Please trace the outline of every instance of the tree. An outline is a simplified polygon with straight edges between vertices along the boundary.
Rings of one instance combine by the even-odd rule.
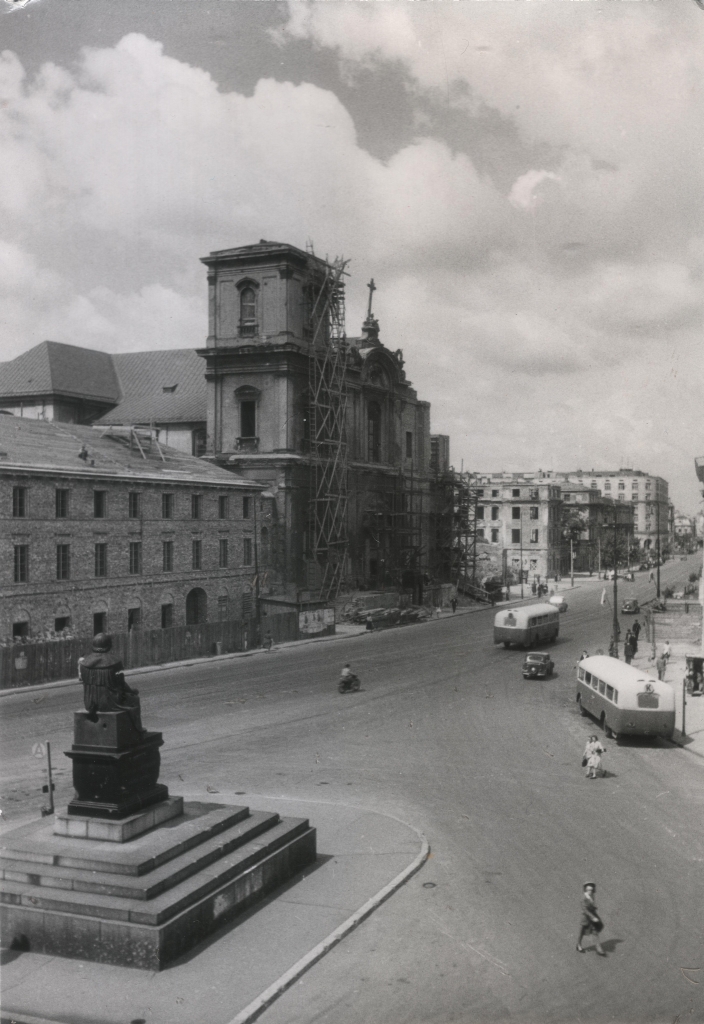
[[[563,504],[561,511],[561,530],[562,536],[565,540],[577,543],[580,539],[586,528],[585,516],[583,512],[573,506]]]

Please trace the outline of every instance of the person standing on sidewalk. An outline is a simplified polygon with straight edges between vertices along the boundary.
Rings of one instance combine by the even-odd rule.
[[[626,664],[630,665],[635,652],[634,647],[634,640],[633,636],[629,631],[626,636],[624,646],[624,656]]]
[[[632,633],[634,641],[634,645],[635,649],[634,653],[637,653],[638,647],[638,642],[641,629],[641,626],[637,618],[634,622],[632,629]]]
[[[671,650],[670,641],[666,639],[663,649],[662,654],[666,661],[668,663],[671,656]]]
[[[456,612],[457,605],[457,601],[456,597],[453,596],[451,599],[451,603],[452,613],[455,614]]]
[[[663,653],[659,654],[656,660],[656,667],[658,675],[658,680],[663,681],[665,680],[665,676],[667,665],[667,660]]]
[[[580,929],[576,950],[581,953],[586,952],[582,944],[583,935],[590,934],[595,935],[595,946],[597,954],[601,956],[607,956],[599,940],[599,936],[604,927],[595,903],[595,895],[596,885],[592,882],[586,882],[583,887],[583,893],[581,903],[582,915]]]

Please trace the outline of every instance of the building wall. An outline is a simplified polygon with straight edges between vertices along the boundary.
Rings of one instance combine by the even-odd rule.
[[[605,496],[611,496],[614,501],[623,501],[632,503],[634,508],[634,538],[644,550],[655,550],[657,538],[657,514],[659,509],[660,531],[660,541],[663,549],[667,541],[669,525],[668,499],[668,483],[662,478],[633,470],[625,470],[591,473],[582,473],[574,472],[554,475],[557,480],[573,481],[598,490]]]
[[[317,568],[312,562],[310,523],[312,487],[310,396],[313,337],[307,311],[320,285],[321,263],[292,247],[265,244],[213,253],[204,261],[209,267],[210,322],[207,348],[200,351],[207,365],[209,454],[217,463],[268,485],[275,497],[277,567],[286,586],[315,589]],[[348,337],[346,423],[348,502],[349,572],[352,580],[371,585],[387,582],[389,572],[427,569],[430,549],[430,409],[406,380],[400,351],[392,352],[379,342],[377,321],[368,317],[361,338]],[[257,296],[255,325],[245,330],[239,318],[241,289],[253,288]],[[241,401],[256,401],[256,438],[241,436]],[[370,449],[369,416],[375,402],[380,412],[379,451]],[[324,330],[316,339],[316,348],[323,338]]]
[[[552,484],[521,480],[507,481],[502,477],[480,476],[473,481],[478,488],[478,530],[484,534],[478,533],[478,575],[502,574],[504,563],[507,569],[518,575],[521,568],[530,581],[538,576],[542,579],[560,572],[561,542],[561,529],[560,514],[561,506],[560,487]],[[514,540],[514,531],[519,531],[518,537]]]
[[[109,631],[127,631],[129,609],[141,608],[141,626],[161,627],[161,605],[173,604],[173,626],[186,623],[186,595],[195,587],[203,588],[207,597],[207,620],[242,617],[242,595],[251,591],[255,566],[244,564],[244,539],[249,538],[254,547],[254,490],[249,495],[249,518],[243,518],[243,488],[228,488],[226,481],[221,485],[167,481],[155,483],[105,477],[85,480],[64,475],[48,476],[30,472],[11,472],[0,475],[0,635],[11,635],[14,623],[28,620],[30,634],[37,635],[55,628],[55,619],[69,617],[71,630],[79,635],[92,634],[94,613],[105,612]],[[29,581],[14,583],[14,546],[29,545]],[[59,544],[70,546],[70,579],[57,581],[57,548]],[[27,515],[22,518],[13,518],[13,487],[27,488]],[[107,543],[108,577],[95,577],[95,544]],[[69,489],[69,517],[56,519],[56,487]],[[130,543],[142,543],[142,573],[130,575]],[[107,491],[107,517],[94,519],[93,490]],[[128,518],[128,492],[141,494],[139,519]],[[173,571],[164,572],[162,542],[173,541]],[[162,519],[162,493],[173,494],[173,519]],[[202,518],[191,519],[191,494],[202,494]],[[201,540],[201,569],[192,569],[192,541]],[[228,568],[219,569],[220,539],[228,540]],[[228,517],[220,520],[218,496],[228,496]],[[257,496],[259,512],[257,545],[261,553],[262,500]],[[219,598],[227,598],[227,606],[217,604]]]

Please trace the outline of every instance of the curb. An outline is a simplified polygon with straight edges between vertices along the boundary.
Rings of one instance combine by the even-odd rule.
[[[421,850],[412,863],[329,935],[304,956],[260,995],[234,1017],[228,1024],[249,1024],[254,1021],[306,972],[370,915],[414,874],[420,869],[430,855],[430,845],[423,835],[411,826],[407,826],[417,832],[421,840]]]

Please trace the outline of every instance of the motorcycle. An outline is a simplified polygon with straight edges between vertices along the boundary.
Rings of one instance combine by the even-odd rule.
[[[338,688],[339,693],[356,692],[360,690],[361,684],[359,678],[354,674],[352,673],[347,676],[340,677]]]

